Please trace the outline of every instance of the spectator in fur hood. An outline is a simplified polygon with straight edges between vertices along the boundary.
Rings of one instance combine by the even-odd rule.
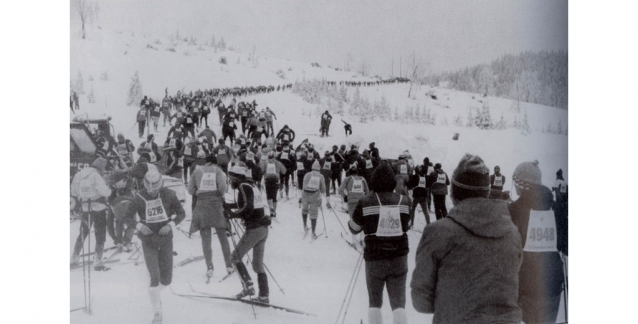
[[[521,321],[521,311],[518,305],[518,274],[522,260],[522,251],[521,238],[509,215],[506,201],[487,199],[490,188],[489,171],[480,157],[466,154],[461,160],[452,177],[451,195],[454,205],[447,217],[425,227],[416,254],[416,264],[411,283],[411,290],[413,306],[420,313],[434,313],[433,323],[517,323]]]

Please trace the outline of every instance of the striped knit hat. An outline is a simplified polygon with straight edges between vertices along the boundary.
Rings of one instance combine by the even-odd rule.
[[[480,157],[475,155],[466,154],[460,161],[457,167],[454,171],[451,180],[452,184],[460,188],[468,190],[481,190],[490,191],[490,183],[489,170]]]
[[[524,162],[518,165],[515,170],[512,178],[515,185],[520,188],[525,190],[529,190],[533,185],[541,185],[542,174],[539,166],[539,162],[536,160],[532,162]]]

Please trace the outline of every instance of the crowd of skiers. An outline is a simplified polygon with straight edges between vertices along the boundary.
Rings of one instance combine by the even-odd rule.
[[[514,171],[511,180],[518,196],[515,202],[505,189],[506,179],[497,165],[492,174],[481,158],[473,155],[464,155],[451,176],[426,156],[418,166],[407,150],[395,160],[382,158],[374,142],[365,149],[335,145],[321,154],[307,138],[294,146],[295,131],[286,124],[275,135],[273,122],[277,117],[269,108],[258,110],[256,101],[246,102],[232,98],[227,106],[209,90],[163,98],[161,106],[145,97],[140,111],[150,112],[155,128],[160,116],[154,113],[157,106],[171,128],[160,150],[152,133],[137,149],[138,160],[134,163],[132,142],[119,135],[115,148],[127,163],[127,167],[107,172],[107,161],[101,157],[73,177],[70,194],[76,198],[83,222],[71,260],[76,263],[90,225],[94,223],[97,240],[95,270],[108,270],[101,261],[107,229],[120,249],[129,250],[136,229],[151,279],[149,292],[156,323],[162,323],[160,291],[172,281],[172,231],[184,218],[185,212],[173,191],[162,187],[162,174],[183,179],[192,198],[192,220],[188,233],[200,233],[207,277],[213,274],[211,242],[213,229],[218,235],[227,273],[238,273],[243,287],[237,298],[256,295],[252,279],[241,259],[253,249],[252,267],[257,276],[258,301],[269,303],[268,279],[263,265],[264,251],[271,220],[277,216],[277,201],[291,198],[291,187],[296,187],[304,235],[310,234],[316,239],[317,219],[324,200],[330,209],[331,195],[338,196],[347,206],[353,248],[363,249],[369,298],[369,323],[380,323],[383,288],[387,289],[395,323],[406,323],[405,302],[407,283],[408,231],[414,228],[416,210],[419,205],[427,223],[417,250],[416,264],[410,284],[414,308],[419,312],[434,313],[434,323],[520,322],[543,323],[555,321],[565,281],[563,258],[567,255],[567,186],[560,169],[551,191],[541,183],[541,173],[538,161],[521,163]],[[235,225],[233,218],[243,219],[244,233],[232,252],[225,232]],[[207,118],[213,108],[218,110],[221,137],[209,127]],[[321,135],[327,137],[332,116],[326,111],[321,117]],[[223,197],[230,189],[237,193],[236,202],[228,204]],[[445,202],[449,194],[454,206],[449,212]],[[436,221],[431,221],[432,206]]]

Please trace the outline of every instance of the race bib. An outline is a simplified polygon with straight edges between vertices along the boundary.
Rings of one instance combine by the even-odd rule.
[[[400,216],[400,211],[399,206],[380,206],[380,210],[378,223],[377,227],[376,236],[383,237],[394,237],[403,235],[402,231]]]
[[[247,117],[247,112],[244,111],[242,114],[243,117]]]
[[[297,162],[297,169],[299,170],[303,170],[304,168],[303,162]]]
[[[180,157],[178,160],[178,164],[176,164],[180,167],[183,167],[183,157]]]
[[[246,171],[246,175],[248,178],[252,178],[252,169],[247,169]]]
[[[157,162],[157,157],[155,153],[151,150],[150,152],[149,150],[150,162],[153,163]]]
[[[323,170],[331,170],[331,162],[329,161],[325,161],[323,168]]]
[[[289,153],[285,152],[282,152],[280,156],[280,160],[281,159],[289,160]]]
[[[445,184],[446,182],[447,177],[445,177],[447,176],[443,173],[437,175],[437,180],[436,182],[441,184]]]
[[[288,141],[289,141],[289,135],[288,134],[284,134],[283,136],[283,140]]]
[[[567,186],[563,184],[561,184],[559,188],[560,193],[565,194],[567,191]]]
[[[503,186],[503,183],[502,176],[496,177],[495,175],[493,186]]]
[[[190,155],[192,154],[192,150],[190,145],[186,145],[188,146],[185,146],[184,151],[184,155]]]
[[[207,173],[203,173],[201,180],[200,179],[199,189],[203,190],[216,191],[217,189],[216,177],[216,173],[205,172]]]
[[[129,154],[128,153],[127,145],[125,144],[121,144],[117,146],[117,150],[118,154],[123,155]]]
[[[217,154],[220,155],[227,155],[226,151],[224,150],[219,150]]]
[[[229,127],[234,127],[234,121],[233,123],[232,121],[228,123]]]
[[[354,183],[353,181],[352,193],[362,193],[364,192],[363,187],[363,180],[359,179],[354,179],[353,177]]]
[[[303,189],[314,190],[318,190],[320,185],[320,177],[316,176],[311,176],[308,183],[306,188]]]
[[[94,196],[94,192],[95,192],[92,184],[91,181],[87,180],[81,180],[79,186],[79,197],[88,199]]]
[[[176,146],[176,139],[174,138],[170,140],[169,145],[171,148],[175,148]]]
[[[371,169],[373,168],[373,164],[371,160],[366,160],[366,169]]]
[[[158,106],[156,106],[154,110],[154,111],[159,113],[160,111],[160,107]]]
[[[254,197],[254,209],[264,208],[264,202],[261,191],[259,189],[252,185]]]
[[[400,174],[407,174],[407,165],[405,164],[401,164],[400,167]]]
[[[146,201],[146,223],[157,223],[164,222],[169,220],[168,216],[160,199],[154,199],[156,200]]]
[[[541,211],[531,210],[528,223],[527,238],[523,251],[530,252],[557,252],[557,244],[556,225],[553,210]]]
[[[419,180],[418,187],[422,188],[426,188],[426,178],[424,177],[419,176]]]
[[[270,163],[267,164],[266,173],[269,174],[276,174],[276,166],[277,165]]]
[[[257,132],[262,132],[263,128],[264,127],[258,127],[257,130]]]
[[[189,117],[187,117],[186,120],[186,122],[190,124],[191,122],[192,124],[192,119]]]

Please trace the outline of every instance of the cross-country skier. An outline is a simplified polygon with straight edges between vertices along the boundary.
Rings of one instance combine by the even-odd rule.
[[[222,136],[225,142],[227,138],[230,138],[230,143],[231,147],[234,143],[235,139],[235,131],[237,128],[235,119],[233,118],[227,117],[229,118],[224,118],[222,125]]]
[[[270,136],[274,135],[273,118],[276,120],[277,120],[277,118],[273,111],[268,107],[266,107],[265,115],[266,119],[267,131],[266,129],[267,134],[272,135]]]
[[[217,163],[222,170],[227,174],[228,169],[228,165],[233,157],[232,151],[229,147],[225,145],[224,139],[220,138],[218,141],[219,145],[213,149],[213,153],[217,159]]]
[[[566,220],[557,219],[557,216],[567,216],[556,213],[552,210],[555,206],[551,190],[542,184],[542,174],[537,161],[519,163],[514,172],[512,178],[516,192],[520,197],[508,206],[512,221],[517,227],[522,240],[523,252],[523,261],[518,274],[518,303],[522,310],[522,320],[526,323],[555,323],[559,307],[561,293],[563,289],[564,275],[563,263],[558,248],[558,242],[567,238],[562,235],[567,233],[560,230],[559,224],[565,224]]]
[[[408,178],[412,171],[407,161],[407,158],[405,154],[401,154],[398,159],[398,161],[394,164],[393,168],[396,175],[396,184],[397,182],[396,192],[406,196],[408,196],[408,192],[407,188],[405,184],[408,180]]]
[[[410,198],[393,192],[396,182],[392,167],[386,162],[382,162],[373,173],[370,185],[371,193],[361,198],[355,208],[352,218],[348,223],[349,228],[353,235],[363,231],[365,235],[365,243],[364,254],[369,305],[368,312],[369,323],[379,324],[383,322],[381,312],[384,286],[386,286],[393,314],[393,324],[404,324],[408,322],[405,310],[407,272],[408,272],[407,256],[409,249],[407,233],[408,229]]]
[[[94,270],[109,270],[103,265],[102,256],[106,235],[107,215],[106,217],[107,199],[112,193],[110,189],[103,178],[107,162],[105,158],[99,157],[88,167],[83,169],[74,175],[71,185],[70,195],[78,200],[81,205],[81,219],[80,233],[76,241],[73,253],[71,259],[71,264],[77,264],[79,261],[79,254],[84,244],[85,239],[89,235],[90,227],[94,224],[96,241],[95,248],[95,257]]]
[[[206,125],[204,130],[203,130],[198,134],[198,138],[200,138],[205,137],[207,141],[208,146],[207,144],[209,150],[212,151],[214,143],[218,142],[217,141],[217,137],[215,133],[212,129],[210,129],[208,125]]]
[[[132,154],[135,150],[135,148],[131,141],[126,139],[120,132],[117,136],[117,140],[116,151],[122,158],[128,167],[132,166],[133,162],[133,158]]]
[[[407,182],[408,189],[412,190],[413,194],[413,201],[410,210],[410,228],[413,228],[417,205],[420,205],[425,217],[426,224],[430,224],[429,210],[427,200],[428,191],[427,190],[430,184],[428,181],[429,178],[427,173],[429,165],[429,158],[424,158],[424,165],[418,166],[415,168],[415,172],[409,179],[408,184]]]
[[[143,138],[145,128],[147,120],[147,113],[146,108],[142,107],[140,107],[140,109],[137,114],[136,121],[137,119],[139,138]]]
[[[290,143],[294,141],[295,137],[295,133],[288,125],[284,125],[283,127],[278,133],[276,137],[284,146],[283,142],[284,143]]]
[[[328,111],[327,109],[321,116],[321,128],[320,126],[321,137],[324,137],[329,136],[329,129],[332,118],[332,117]]]
[[[433,199],[436,219],[439,220],[447,216],[446,199],[448,192],[448,187],[450,184],[449,178],[446,173],[442,169],[441,163],[436,163],[434,166],[434,171],[430,173],[429,177],[432,184],[431,188],[431,192]]]
[[[154,164],[161,160],[162,157],[160,153],[157,145],[154,141],[154,136],[155,135],[151,134],[147,136],[147,141],[140,144],[138,148],[137,152],[140,157],[143,153],[147,153],[149,156],[149,162]]]
[[[317,239],[316,230],[316,226],[318,215],[318,210],[321,205],[322,200],[321,198],[321,194],[325,194],[326,190],[325,185],[325,181],[320,172],[320,165],[318,160],[315,160],[312,165],[312,170],[304,175],[301,188],[303,189],[302,196],[302,215],[305,233],[309,230],[307,226],[307,219],[309,214],[311,220],[312,238]],[[326,197],[327,202],[329,203],[329,197]]]
[[[286,200],[290,199],[289,198],[289,194],[290,178],[293,173],[294,175],[294,170],[296,163],[296,159],[294,154],[290,151],[290,147],[287,145],[281,147],[281,152],[277,154],[277,160],[283,164],[286,169],[286,173],[280,177],[280,185],[281,183],[280,192],[280,197],[283,198],[283,192],[285,187]]]
[[[162,306],[160,294],[162,289],[171,284],[173,267],[173,228],[185,219],[185,213],[174,191],[162,187],[162,175],[155,169],[149,169],[144,178],[144,189],[140,191],[130,205],[126,217],[128,226],[138,230],[138,236],[142,243],[144,258],[150,277],[150,286],[148,290],[150,299],[154,314],[153,324],[162,324]],[[139,218],[139,223],[135,219],[136,213]]]
[[[238,190],[237,202],[232,204],[224,202],[224,213],[227,218],[240,218],[244,221],[245,227],[245,232],[237,244],[231,255],[231,259],[239,275],[243,289],[236,297],[241,298],[255,294],[254,286],[251,277],[242,260],[243,256],[248,253],[249,250],[253,249],[252,265],[253,269],[257,274],[259,293],[257,301],[264,303],[269,303],[269,289],[267,276],[263,262],[264,257],[265,245],[268,234],[268,227],[271,223],[271,219],[265,215],[264,210],[265,204],[261,193],[255,186],[252,179],[246,177],[246,168],[238,164],[232,167],[229,171],[230,183],[232,188]],[[237,210],[232,213],[231,208]]]
[[[555,196],[555,200],[560,203],[567,203],[568,199],[568,187],[567,183],[564,179],[563,177],[563,173],[562,169],[559,169],[556,173],[556,180],[552,188],[553,193],[554,192]]]
[[[325,183],[326,189],[326,196],[330,196],[330,186],[331,178],[333,170],[337,165],[333,161],[332,157],[329,151],[325,151],[323,158],[319,160],[321,169],[320,173],[323,175]],[[329,205],[326,207],[331,208],[331,206]]]
[[[205,165],[196,168],[187,187],[189,194],[197,197],[189,233],[200,232],[204,257],[206,262],[207,269],[206,276],[213,277],[212,250],[211,246],[212,240],[212,232],[211,228],[215,228],[225,262],[227,272],[230,273],[234,272],[230,256],[230,247],[226,233],[229,228],[229,225],[223,214],[223,197],[227,190],[227,178],[225,174],[216,164],[216,160],[215,155],[211,154],[206,157],[206,161]]]
[[[195,163],[199,152],[198,141],[190,137],[187,137],[184,145],[182,150],[183,164],[183,180],[186,185],[189,181],[189,174],[190,176],[196,167]]]
[[[500,199],[501,193],[502,193],[505,182],[505,176],[500,173],[500,167],[495,165],[494,169],[494,173],[490,177],[490,186],[491,184],[490,193],[490,198],[493,199]]]
[[[150,111],[151,118],[153,123],[154,131],[157,132],[158,125],[159,123],[159,119],[161,115],[161,108],[159,104],[151,100]]]
[[[344,127],[346,138],[348,135],[352,135],[352,128],[351,124],[348,123],[342,120],[343,123],[345,124]]]
[[[284,176],[287,172],[286,167],[279,161],[275,157],[275,151],[268,151],[268,159],[260,162],[261,171],[264,176],[264,181],[266,196],[270,210],[270,217],[276,217],[277,195],[280,177]]]
[[[369,190],[368,183],[365,178],[359,175],[357,166],[353,163],[347,173],[347,177],[339,188],[339,194],[343,197],[343,201],[347,203],[350,220],[352,220],[355,208],[357,205],[360,199],[369,194]],[[352,233],[352,241],[353,247],[360,243],[356,235]]]

